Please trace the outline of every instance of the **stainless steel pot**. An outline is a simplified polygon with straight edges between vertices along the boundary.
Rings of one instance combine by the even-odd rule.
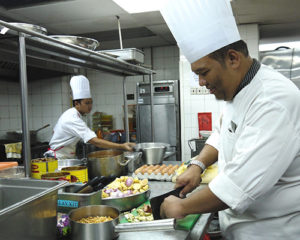
[[[58,160],[58,170],[60,171],[61,169],[65,167],[82,166],[86,166],[87,164],[87,159],[61,159],[63,160]]]
[[[71,223],[71,232],[72,240],[88,240],[95,239],[108,240],[115,239],[118,235],[119,232],[147,231],[164,230],[175,230],[176,219],[169,219],[157,220],[150,222],[131,223],[127,223],[119,224],[119,218],[120,212],[115,208],[109,206],[101,205],[93,205],[91,206],[85,206],[71,211],[69,215]],[[81,219],[90,216],[109,216],[113,218],[113,220],[101,223],[90,224],[78,223],[77,221]]]
[[[97,176],[120,176],[126,174],[126,170],[125,166],[134,159],[131,159],[125,160],[123,151],[117,150],[103,150],[94,152],[88,154],[88,162],[87,160],[88,172],[89,178],[93,178]]]
[[[148,142],[150,143],[140,143],[138,144],[134,147],[135,151],[139,151],[142,152],[142,159],[145,164],[153,164],[151,165],[157,164],[161,164],[163,160],[166,150],[171,145],[164,143]]]

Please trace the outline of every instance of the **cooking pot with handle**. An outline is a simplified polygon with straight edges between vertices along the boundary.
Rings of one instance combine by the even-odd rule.
[[[125,223],[119,224],[119,219],[120,211],[117,209],[109,206],[103,205],[93,205],[89,206],[86,206],[73,210],[69,213],[69,217],[71,222],[71,232],[72,240],[89,240],[93,239],[110,240],[118,238],[118,232],[128,232],[147,231],[170,230],[174,230],[176,221],[174,218],[170,219],[158,220],[149,222],[129,223]],[[106,222],[89,224],[90,223],[79,223],[78,220],[89,217],[95,217],[98,216],[109,216],[114,219]]]
[[[125,175],[127,170],[126,167],[128,163],[135,160],[135,158],[129,158],[126,160],[124,156],[124,152],[120,150],[102,150],[100,151],[92,152],[88,154],[87,167],[88,165],[88,174],[90,178],[93,178],[97,176],[118,176]]]

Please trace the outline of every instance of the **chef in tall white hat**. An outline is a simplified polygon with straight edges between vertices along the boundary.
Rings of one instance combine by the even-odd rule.
[[[82,118],[82,116],[91,112],[93,100],[90,91],[89,79],[82,75],[72,77],[70,81],[70,85],[72,90],[73,102],[73,107],[64,112],[60,117],[54,128],[53,135],[51,139],[49,144],[51,148],[44,154],[47,156],[52,156],[58,159],[71,159],[76,158],[75,154],[76,150],[76,145],[79,140],[83,140],[85,144],[86,143],[90,143],[98,147],[103,148],[112,148],[123,149],[128,151],[132,150],[133,143],[127,143],[119,144],[97,138],[96,134],[88,127]]]
[[[169,0],[161,11],[162,15],[174,36],[180,49],[191,65],[192,71],[199,76],[199,86],[205,86],[218,100],[226,100],[222,115],[213,133],[207,141],[205,146],[195,160],[191,160],[187,171],[177,178],[176,187],[184,186],[181,195],[185,195],[197,187],[201,181],[201,173],[209,166],[217,162],[219,173],[207,186],[183,199],[172,196],[165,199],[161,207],[161,216],[180,218],[192,213],[218,212],[223,238],[233,240],[251,240],[298,239],[300,235],[300,106],[300,94],[298,89],[291,81],[272,69],[268,68],[249,56],[247,46],[240,38],[230,5],[229,0]]]

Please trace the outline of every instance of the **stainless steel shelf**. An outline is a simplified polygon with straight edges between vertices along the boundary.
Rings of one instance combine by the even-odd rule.
[[[0,25],[8,28],[18,33],[25,33],[26,53],[27,61],[29,65],[38,66],[47,68],[48,63],[58,63],[58,65],[63,65],[65,71],[72,73],[73,71],[67,68],[83,68],[109,72],[114,74],[126,76],[143,75],[148,75],[156,73],[150,69],[144,68],[144,67],[128,63],[110,56],[80,47],[59,41],[48,36],[15,26],[0,20]],[[13,33],[10,33],[0,36],[0,51],[8,55],[12,59],[16,59],[18,62],[18,35]]]

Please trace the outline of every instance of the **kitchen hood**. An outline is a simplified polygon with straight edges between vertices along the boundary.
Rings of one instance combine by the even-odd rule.
[[[295,83],[300,90],[300,48],[295,48],[291,49],[286,47],[280,47],[275,50],[262,52],[260,53],[260,57],[261,63],[271,67],[279,72]]]

